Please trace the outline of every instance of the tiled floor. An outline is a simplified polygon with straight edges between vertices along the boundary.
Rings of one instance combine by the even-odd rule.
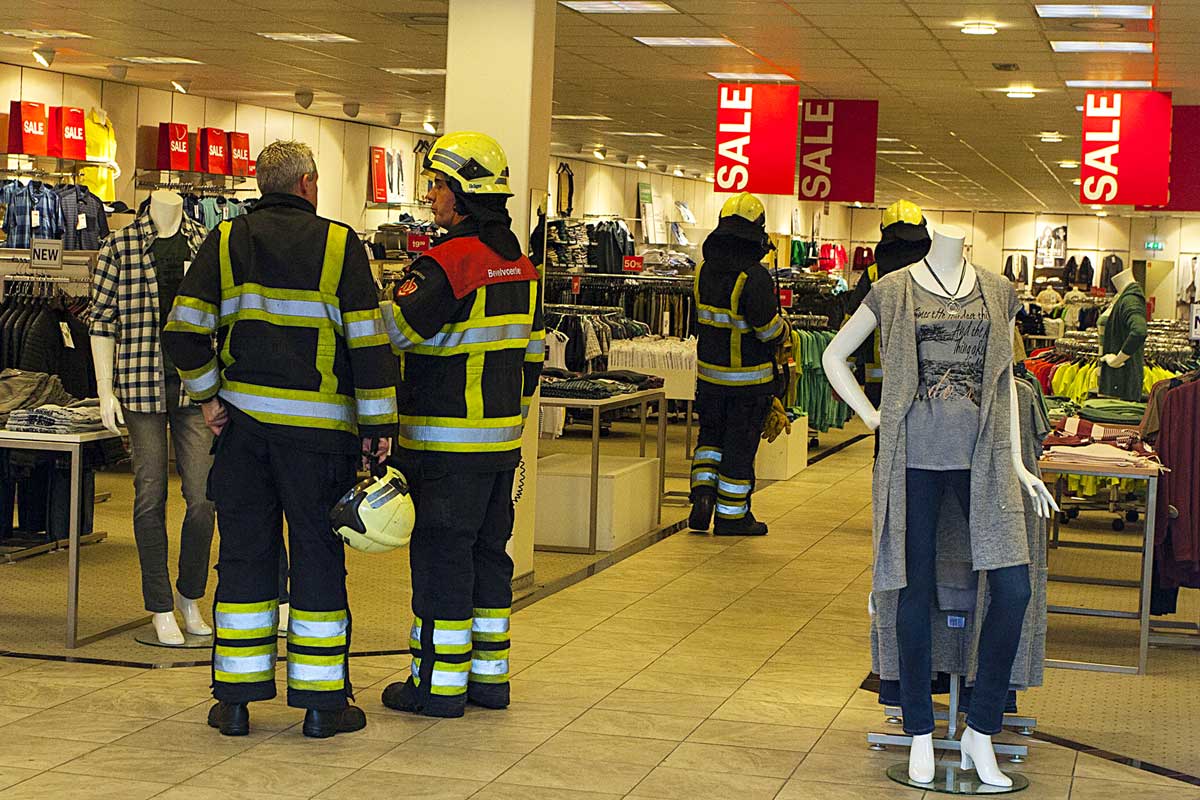
[[[203,724],[209,702],[207,668],[142,671],[113,667],[0,658],[0,798],[164,798],[190,800],[307,797],[363,799],[382,797],[507,800],[633,798],[654,799],[898,800],[923,796],[887,781],[883,769],[907,756],[901,751],[874,753],[865,748],[864,733],[884,725],[875,697],[857,688],[870,664],[865,624],[870,552],[869,483],[871,444],[866,440],[755,496],[755,511],[773,524],[765,539],[727,540],[679,534],[515,615],[513,705],[507,712],[470,711],[462,720],[434,721],[400,715],[381,706],[380,689],[404,673],[407,657],[355,658],[352,674],[370,724],[364,732],[322,741],[306,740],[298,730],[301,714],[277,701],[253,707],[250,737],[225,739]],[[1200,789],[1037,741],[1030,741],[1028,800],[1200,799]]]

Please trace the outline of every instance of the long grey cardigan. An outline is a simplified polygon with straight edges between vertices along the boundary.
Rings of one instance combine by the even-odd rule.
[[[976,268],[977,279],[991,321],[984,362],[979,430],[971,465],[969,530],[973,570],[985,570],[1030,563],[1023,492],[1014,471],[1010,435],[1011,413],[1009,384],[1013,357],[1010,315],[1018,303],[1012,286],[1000,276]],[[911,279],[906,269],[882,277],[870,290],[877,296],[871,305],[879,309],[880,346],[884,373],[878,455],[873,480],[874,587],[875,591],[899,590],[906,585],[905,547],[907,446],[904,420],[918,390],[919,376],[914,306]]]

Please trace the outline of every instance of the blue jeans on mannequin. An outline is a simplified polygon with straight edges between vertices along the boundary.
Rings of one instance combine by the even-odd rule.
[[[969,520],[970,470],[939,471],[907,469],[906,560],[907,587],[900,590],[897,617],[901,701],[905,733],[916,736],[930,733],[935,729],[930,685],[931,677],[931,605],[936,602],[936,536],[938,520],[946,489],[951,491]],[[1030,598],[1028,565],[1018,565],[987,571],[990,602],[983,624],[978,650],[978,667],[966,723],[979,734],[994,735],[1001,731],[1009,679],[1019,643],[1024,614]]]

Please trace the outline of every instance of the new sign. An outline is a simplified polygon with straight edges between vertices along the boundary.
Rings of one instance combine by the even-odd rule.
[[[812,100],[803,102],[803,119],[800,130],[800,175],[798,196],[800,200],[835,202],[873,202],[875,197],[876,157],[876,142],[878,118],[878,102],[858,100]]]
[[[718,91],[716,149],[714,167],[716,191],[790,195],[794,187],[796,134],[798,119],[798,86],[756,84],[720,84]]]
[[[1127,205],[1162,205],[1169,201],[1172,114],[1171,97],[1168,93],[1148,91],[1093,91],[1087,93],[1084,106],[1080,202]]]
[[[31,252],[30,267],[35,270],[62,270],[62,253],[63,243],[61,239],[40,239],[34,238],[31,242]]]

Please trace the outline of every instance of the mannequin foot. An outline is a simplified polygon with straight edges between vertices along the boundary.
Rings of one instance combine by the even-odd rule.
[[[931,733],[918,736],[914,736],[910,751],[908,772],[910,780],[919,783],[930,783],[935,777],[935,758],[933,744],[933,735]]]
[[[1012,780],[1001,772],[997,764],[990,735],[980,734],[968,726],[964,731],[960,741],[961,755],[961,766],[964,770],[974,768],[980,780],[987,784],[1002,787],[1012,787]]]
[[[188,633],[199,636],[210,636],[213,632],[212,628],[206,623],[201,615],[197,599],[189,599],[176,592],[175,597],[176,608],[181,612],[184,620],[184,628]]]
[[[173,612],[158,612],[153,614],[153,623],[159,642],[165,645],[181,645],[185,644],[185,638],[179,627]]]
[[[281,635],[286,636],[288,631],[290,607],[288,603],[280,603],[278,610],[279,614],[278,633]]]

